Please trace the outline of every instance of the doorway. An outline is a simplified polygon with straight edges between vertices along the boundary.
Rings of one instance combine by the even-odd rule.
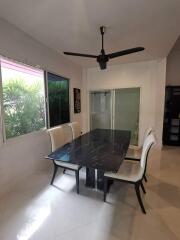
[[[131,140],[130,145],[138,145],[139,121],[140,97],[140,88],[123,88],[121,89],[94,91],[90,92],[90,129],[92,130],[97,128],[106,129],[127,130],[131,130]]]

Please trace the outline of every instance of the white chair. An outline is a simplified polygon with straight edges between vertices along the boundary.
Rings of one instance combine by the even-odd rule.
[[[146,193],[143,185],[142,181],[146,168],[148,155],[151,148],[154,143],[155,145],[155,138],[153,134],[154,133],[152,133],[147,136],[145,141],[143,145],[142,153],[140,162],[130,161],[123,161],[117,173],[107,172],[104,175],[104,201],[106,201],[107,187],[108,178],[109,179],[111,179],[129,183],[135,185],[135,189],[136,193],[141,209],[144,214],[146,213],[141,197],[139,188],[141,187],[144,193]]]
[[[64,136],[64,144],[66,144],[72,142],[73,138],[73,134],[72,129],[69,125],[70,124],[64,124],[62,125],[61,126],[62,130],[63,128]]]
[[[142,152],[142,147],[138,148],[139,149],[134,149],[130,147],[129,146],[127,153],[125,157],[125,159],[137,161],[140,161]],[[143,144],[145,140],[148,135],[153,132],[153,131],[152,127],[148,127],[148,128],[145,132],[143,140]],[[147,178],[145,174],[144,173],[144,178],[147,183]]]
[[[53,152],[64,145],[72,141],[72,132],[70,126],[66,124],[67,125],[63,125],[52,128],[47,130],[50,136],[51,141],[51,145],[52,151]],[[76,177],[76,185],[78,195],[79,193],[79,171],[81,167],[82,166],[76,165],[78,164],[73,164],[61,161],[57,161],[55,160],[53,161],[54,165],[54,171],[51,182],[51,184],[52,186],[57,172],[57,171],[59,167],[64,169],[68,169],[74,171],[75,171]]]
[[[66,144],[72,142],[73,138],[73,134],[71,126],[68,124],[65,124],[61,125],[62,130],[63,128],[64,136],[64,144]],[[65,173],[66,169],[67,168],[64,168],[63,173]]]
[[[131,148],[133,147],[129,147],[125,158],[129,160],[140,160],[142,152],[142,147],[141,147],[137,149]],[[145,140],[148,135],[153,131],[152,128],[153,127],[148,127],[148,128],[145,132],[143,140],[143,144]]]
[[[75,139],[79,137],[80,135],[81,137],[81,130],[80,126],[78,122],[72,122],[68,124],[71,128],[72,130],[73,135],[73,139]]]

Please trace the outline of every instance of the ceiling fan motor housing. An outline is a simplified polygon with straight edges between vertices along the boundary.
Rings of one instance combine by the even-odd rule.
[[[109,57],[106,55],[102,55],[102,54],[98,56],[97,59],[98,64],[99,62],[100,68],[103,69],[101,70],[106,69],[106,64],[109,60]]]

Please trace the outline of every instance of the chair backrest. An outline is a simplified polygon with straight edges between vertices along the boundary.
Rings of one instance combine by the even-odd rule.
[[[153,133],[150,133],[146,138],[143,145],[142,153],[141,157],[140,164],[143,170],[145,171],[147,162],[148,155],[150,150],[153,144],[154,145],[156,142],[155,137]]]
[[[153,132],[153,130],[151,126],[149,126],[146,130],[144,136],[144,141],[148,135]]]
[[[81,130],[80,126],[78,122],[73,122],[69,123],[70,128],[71,127],[73,135],[73,139],[74,139],[78,138],[81,134]]]
[[[61,126],[56,126],[58,127],[51,128],[47,130],[50,136],[51,140],[51,144],[52,152],[54,151],[65,144],[65,140],[63,127]]]
[[[146,130],[143,137],[143,143],[141,147],[142,148],[145,141],[148,135],[153,132],[153,130],[151,126],[149,126]]]
[[[72,142],[73,138],[73,134],[71,126],[68,124],[65,124],[61,125],[61,126],[63,130],[64,136],[64,144],[66,144]]]

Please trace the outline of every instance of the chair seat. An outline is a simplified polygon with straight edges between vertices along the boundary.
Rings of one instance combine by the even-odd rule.
[[[120,167],[117,173],[110,172],[106,172],[104,175],[105,177],[109,177],[115,179],[123,180],[125,181],[136,182],[143,178],[143,169],[140,164],[139,162],[129,161],[123,161],[123,162]]]
[[[61,167],[70,169],[74,170],[78,170],[82,167],[80,165],[68,163],[61,161],[54,161],[57,165]]]
[[[137,149],[139,150],[129,148],[125,157],[125,158],[130,159],[140,160],[142,151],[141,149]]]

